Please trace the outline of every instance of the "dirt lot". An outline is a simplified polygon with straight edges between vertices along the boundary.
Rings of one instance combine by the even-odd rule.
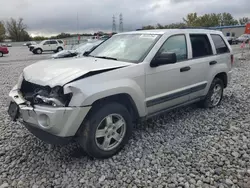
[[[234,46],[236,60],[231,83],[224,93],[224,99],[221,105],[214,109],[201,109],[194,105],[167,113],[149,120],[145,125],[135,129],[133,136],[128,145],[119,154],[108,160],[93,160],[85,155],[76,143],[61,147],[48,145],[40,141],[32,135],[19,123],[11,122],[7,114],[7,105],[8,93],[17,81],[19,75],[24,67],[42,59],[48,59],[53,54],[34,55],[25,47],[16,47],[10,48],[10,54],[0,59],[0,188],[5,187],[83,187],[181,187],[189,188],[196,187],[216,187],[225,188],[233,187],[250,188],[250,182],[250,56],[250,52],[244,53],[245,60],[241,63],[238,59],[240,50],[238,46]]]

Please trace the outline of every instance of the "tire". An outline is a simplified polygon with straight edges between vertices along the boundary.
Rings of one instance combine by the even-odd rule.
[[[120,151],[128,141],[132,133],[133,128],[132,119],[131,115],[126,108],[122,105],[118,103],[109,103],[99,108],[94,108],[88,116],[87,120],[83,122],[77,134],[77,139],[78,143],[82,146],[86,153],[92,157],[101,159],[110,157],[114,155]],[[122,124],[120,128],[117,129],[117,124],[118,120]],[[99,132],[100,134],[97,139],[96,137],[97,130],[104,130]],[[105,146],[104,141],[109,141],[105,143],[110,143]],[[116,141],[113,137],[118,136]],[[113,122],[113,124],[109,123]]]
[[[42,49],[39,48],[35,50],[35,53],[38,54],[42,54]]]
[[[3,57],[3,53],[1,51],[0,53],[0,57]]]
[[[212,82],[209,90],[204,100],[203,100],[199,102],[199,106],[205,108],[213,108],[219,105],[220,105],[221,101],[223,97],[224,84],[222,80],[218,78],[215,78]],[[216,90],[219,92],[215,92]],[[215,93],[216,93],[218,94],[216,95]],[[220,90],[217,89],[219,88]]]
[[[58,47],[56,52],[59,52],[63,50],[63,48],[62,47]]]

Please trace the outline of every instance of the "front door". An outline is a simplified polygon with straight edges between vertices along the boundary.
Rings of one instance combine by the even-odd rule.
[[[50,45],[50,41],[46,41],[43,45],[43,51],[50,51],[51,49]]]
[[[147,66],[146,71],[146,104],[149,115],[158,111],[178,105],[188,101],[189,99],[189,91],[190,68],[187,61],[188,57],[187,39],[185,34],[180,34],[178,35],[173,35],[168,38],[160,49],[157,54],[164,52],[172,52],[176,53],[177,58],[177,62],[173,64],[169,64],[163,65],[157,67],[153,67]]]

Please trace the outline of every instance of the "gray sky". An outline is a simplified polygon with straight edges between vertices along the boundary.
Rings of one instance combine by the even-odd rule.
[[[43,1],[33,0],[0,0],[0,4],[4,5],[0,7],[0,20],[5,20],[11,17],[15,18],[22,17],[25,23],[28,27],[28,31],[33,35],[46,35],[57,34],[61,32],[72,32],[76,33],[77,27],[77,11],[79,16],[79,32],[94,32],[99,30],[108,31],[112,31],[112,15],[114,14],[117,18],[117,29],[119,24],[118,21],[119,12],[123,14],[124,24],[124,30],[134,30],[141,27],[142,25],[157,24],[155,23],[168,24],[174,22],[180,22],[188,13],[195,12],[199,14],[229,12],[236,18],[246,16],[250,17],[249,5],[249,0],[166,0],[41,0]]]

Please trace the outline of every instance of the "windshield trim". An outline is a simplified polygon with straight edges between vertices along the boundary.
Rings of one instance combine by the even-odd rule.
[[[135,61],[126,59],[117,58],[116,57],[117,61],[121,61],[131,63],[137,64],[142,63],[152,49],[159,40],[163,35],[164,34],[153,34],[158,36],[157,37],[155,40],[145,52],[140,59]],[[111,37],[105,40],[97,46],[92,50],[91,51],[88,56],[90,57],[94,57],[95,56],[91,55],[92,51],[93,53],[95,49],[105,42],[111,38]],[[117,34],[120,35],[140,35],[137,33],[129,34],[125,33],[127,34]],[[149,34],[150,36],[150,33],[146,33],[144,34]]]

